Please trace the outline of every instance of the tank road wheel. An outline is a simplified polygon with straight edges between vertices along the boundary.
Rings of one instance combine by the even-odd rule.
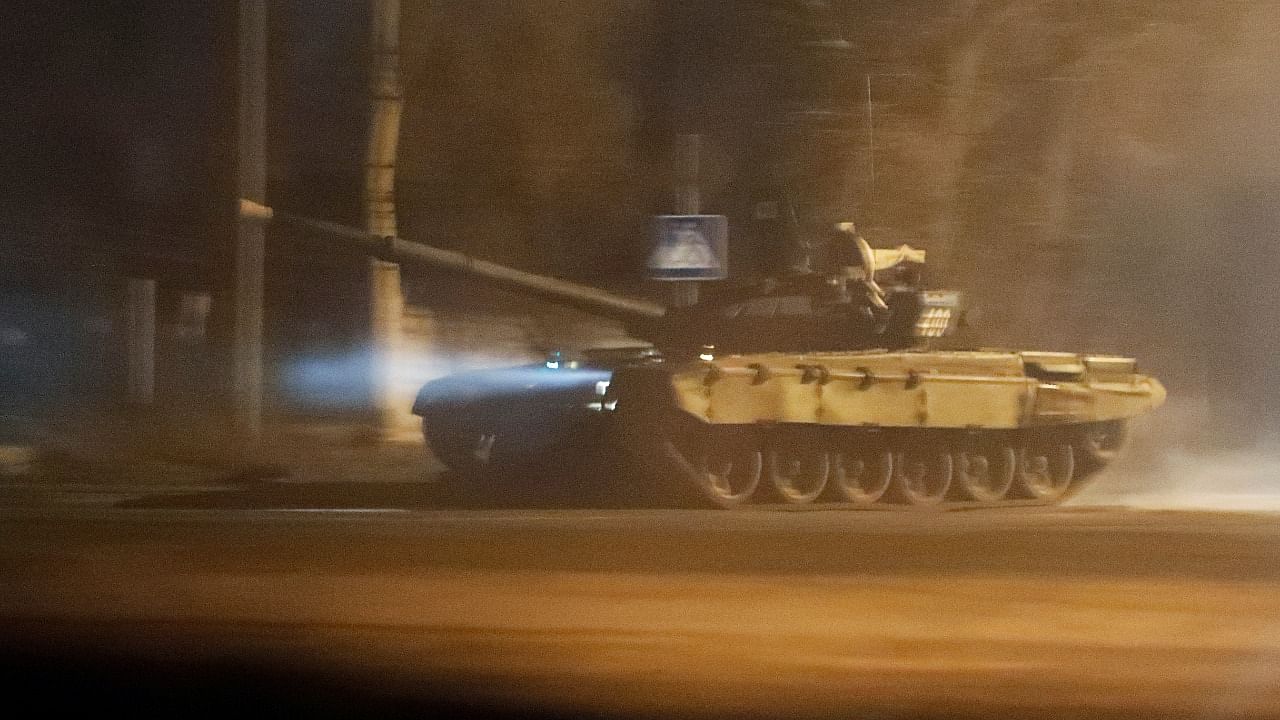
[[[831,480],[842,499],[856,506],[865,507],[878,502],[885,494],[893,479],[893,453],[883,448],[843,448],[832,455]]]
[[[760,483],[763,463],[760,451],[744,442],[729,442],[724,444],[708,443],[697,456],[695,465],[697,485],[708,500],[722,508],[731,508],[742,504],[751,498]]]
[[[946,497],[952,481],[953,465],[951,454],[944,449],[923,447],[918,449],[901,450],[893,455],[893,486],[897,499],[908,504],[918,506],[928,506],[940,504]]]
[[[732,428],[716,428],[680,415],[665,423],[656,446],[645,439],[658,422],[651,418],[639,428],[631,430],[633,451],[638,453],[642,462],[653,462],[647,456],[654,449],[663,458],[658,467],[665,466],[663,477],[670,478],[666,473],[673,471],[684,491],[695,491],[697,500],[709,502],[716,507],[727,509],[743,504],[754,495],[762,478],[763,460],[758,436],[753,432],[742,432]],[[654,478],[661,484],[662,477]]]
[[[1026,447],[1019,451],[1015,483],[1020,495],[1042,501],[1056,501],[1064,498],[1071,486],[1075,464],[1072,444],[1065,442],[1045,442]]]
[[[423,431],[426,442],[435,456],[452,471],[470,479],[475,479],[491,471],[491,460],[497,436],[495,432],[482,430],[468,425],[455,425],[447,422],[423,418]]]
[[[959,495],[965,499],[988,504],[997,502],[1004,498],[1013,484],[1017,461],[1017,452],[1010,446],[990,446],[968,449],[954,454],[954,476],[953,480]]]
[[[776,446],[770,448],[767,455],[767,465],[770,481],[777,494],[783,501],[793,504],[803,504],[812,502],[820,496],[827,486],[831,465],[828,453],[815,443],[801,438],[792,443],[784,436]]]
[[[1083,430],[1078,447],[1078,456],[1077,461],[1080,466],[1079,470],[1090,471],[1100,469],[1113,461],[1124,448],[1128,437],[1127,426],[1124,421],[1111,421],[1089,425]]]

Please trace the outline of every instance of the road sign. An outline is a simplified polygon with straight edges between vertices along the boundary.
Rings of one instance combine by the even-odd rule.
[[[728,222],[724,215],[664,215],[654,218],[654,246],[647,263],[650,278],[657,280],[719,280],[728,277]]]

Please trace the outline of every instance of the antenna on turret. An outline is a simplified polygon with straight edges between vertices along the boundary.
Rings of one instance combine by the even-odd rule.
[[[874,190],[875,180],[875,158],[874,156],[875,148],[873,110],[871,74],[867,73],[866,78],[867,125],[868,130],[869,172],[871,189]]]

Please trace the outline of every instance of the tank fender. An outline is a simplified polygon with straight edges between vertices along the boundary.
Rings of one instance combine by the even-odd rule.
[[[616,416],[635,421],[659,421],[663,417],[668,417],[671,410],[679,408],[671,372],[662,365],[625,367],[615,370],[610,382],[605,402],[613,407]]]

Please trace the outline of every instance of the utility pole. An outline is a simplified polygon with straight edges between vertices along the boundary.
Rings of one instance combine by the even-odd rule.
[[[246,448],[255,448],[261,437],[263,366],[263,276],[265,231],[262,224],[238,216],[235,253],[235,319],[233,392],[236,430]],[[266,0],[239,0],[239,58],[237,197],[259,203],[265,203],[266,178]]]
[[[699,180],[700,174],[700,158],[701,136],[697,134],[684,134],[677,137],[677,182],[675,190],[677,215],[698,215],[701,209]],[[696,281],[680,281],[671,283],[671,301],[673,306],[684,307],[695,305],[699,297],[699,288]]]
[[[156,294],[157,284],[155,279],[129,278],[127,284],[127,385],[129,401],[136,406],[149,406],[154,402],[155,384]]]
[[[396,237],[398,233],[395,200],[395,172],[403,99],[399,63],[400,0],[370,0],[371,38],[370,86],[371,114],[365,173],[365,226],[370,233],[384,237]],[[395,355],[401,344],[403,309],[404,304],[399,265],[372,258],[369,268],[372,362],[371,373],[377,430],[384,434],[394,429],[407,409],[398,410],[395,382]]]

